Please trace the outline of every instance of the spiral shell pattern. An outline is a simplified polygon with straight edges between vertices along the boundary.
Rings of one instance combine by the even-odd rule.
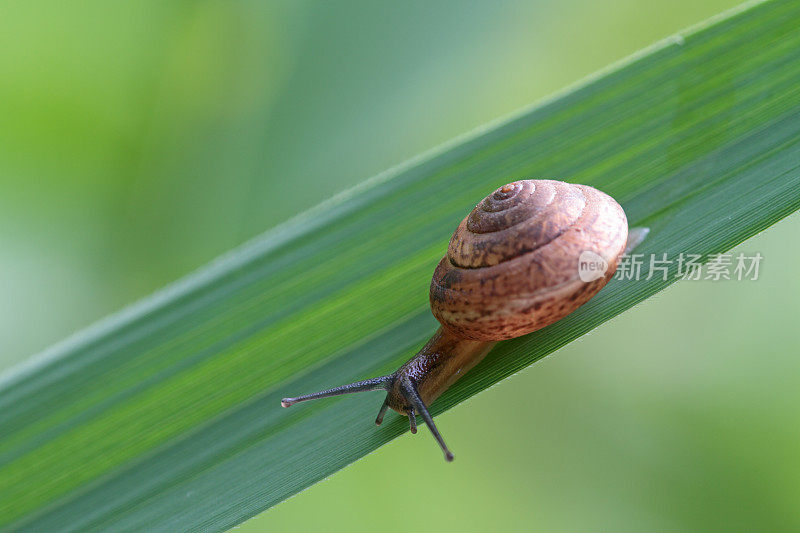
[[[505,185],[483,199],[460,224],[450,241],[447,253],[435,270],[430,290],[432,312],[445,328],[461,338],[488,341],[509,339],[535,331],[568,315],[596,294],[613,275],[626,244],[628,228],[625,213],[619,204],[609,196],[591,187],[550,180],[522,180]],[[608,265],[596,280],[585,282],[579,275],[579,261],[588,251],[600,257]]]

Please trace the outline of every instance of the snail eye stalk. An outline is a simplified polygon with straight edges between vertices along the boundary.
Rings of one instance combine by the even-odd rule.
[[[316,399],[330,397],[347,394],[361,392],[377,390],[388,390],[394,377],[391,375],[361,381],[317,392],[296,397],[284,398],[281,401],[281,406],[285,408],[300,402]]]
[[[387,390],[388,394],[381,407],[375,421],[377,425],[381,424],[390,405],[393,392],[390,390],[398,379],[399,396],[402,398],[401,403],[409,406],[406,412],[409,422],[410,430],[413,434],[417,432],[416,415],[419,414],[423,419],[443,451],[447,461],[452,461],[454,457],[452,453],[447,447],[418,391],[416,385],[409,379],[393,374],[361,381],[346,385],[296,397],[285,398],[281,399],[281,406],[285,408],[303,401],[336,396],[359,392],[379,390]]]
[[[413,420],[414,412],[420,414],[444,453],[445,458],[448,462],[453,461],[454,457],[452,453],[447,447],[433,420],[425,404],[420,397],[416,387],[410,380],[405,379],[400,384],[400,388],[405,398],[413,406],[409,414],[410,421]],[[411,422],[412,433],[416,431],[416,421]]]

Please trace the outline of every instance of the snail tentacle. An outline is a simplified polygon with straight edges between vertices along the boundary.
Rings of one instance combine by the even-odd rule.
[[[394,375],[389,375],[356,382],[350,384],[296,397],[284,398],[281,401],[281,406],[285,408],[300,402],[316,399],[341,395],[359,392],[379,390],[388,390],[394,378]]]
[[[384,401],[379,411],[375,421],[375,425],[381,425],[383,421],[385,414],[389,407],[389,399],[387,394],[387,398]]]
[[[417,432],[416,414],[413,408],[411,408],[408,412],[408,416],[410,428],[410,430],[412,434],[416,434]]]
[[[454,456],[445,443],[434,422],[432,417],[428,411],[427,407],[420,397],[415,384],[407,379],[400,381],[400,389],[403,393],[404,397],[411,403],[413,409],[408,412],[413,413],[414,410],[420,414],[444,453],[445,458],[448,462],[453,461]],[[411,427],[415,429],[415,423]]]

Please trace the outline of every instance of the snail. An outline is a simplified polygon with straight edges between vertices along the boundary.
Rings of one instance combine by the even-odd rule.
[[[611,197],[591,187],[550,180],[521,180],[504,185],[482,200],[461,222],[449,242],[446,254],[435,269],[430,288],[430,308],[441,326],[419,352],[391,374],[280,401],[283,408],[308,400],[364,391],[385,390],[387,394],[375,421],[380,426],[389,407],[408,418],[411,432],[416,433],[416,415],[421,416],[449,461],[453,459],[427,408],[443,392],[485,357],[496,342],[531,333],[563,318],[592,298],[613,276],[622,255],[637,245],[647,234],[647,228],[634,228],[629,234],[626,216],[621,206]]]

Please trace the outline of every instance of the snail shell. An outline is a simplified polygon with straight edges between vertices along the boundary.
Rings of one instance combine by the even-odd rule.
[[[626,244],[628,228],[625,212],[613,198],[591,187],[550,180],[522,180],[503,186],[485,198],[461,222],[450,241],[447,253],[435,270],[430,289],[430,300],[433,313],[445,329],[460,338],[487,341],[510,339],[535,331],[568,315],[595,295],[613,275]],[[605,261],[606,267],[597,279],[585,283],[579,275],[579,261],[585,252],[591,252]]]

